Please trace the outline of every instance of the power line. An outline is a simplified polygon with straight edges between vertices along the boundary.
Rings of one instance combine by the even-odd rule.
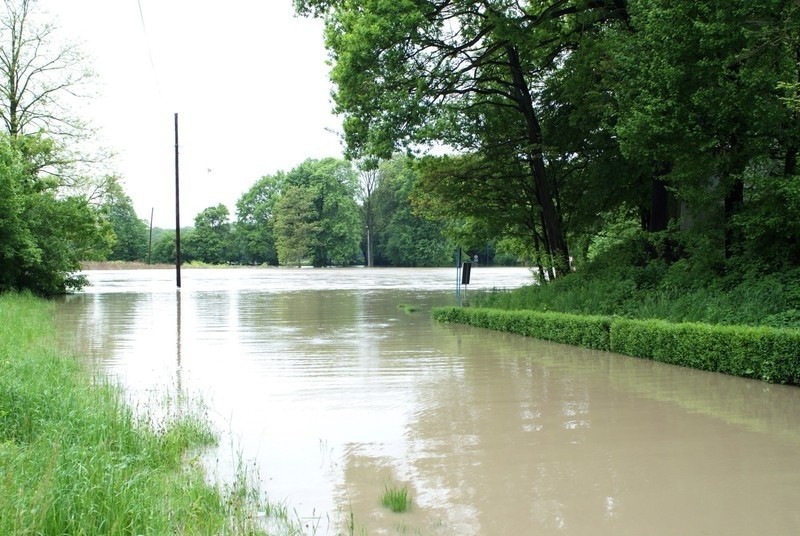
[[[142,30],[145,44],[153,77],[156,87],[156,91],[160,100],[163,102],[163,95],[157,69],[156,68],[148,36],[147,27],[143,10],[141,0],[137,0],[137,2]]]

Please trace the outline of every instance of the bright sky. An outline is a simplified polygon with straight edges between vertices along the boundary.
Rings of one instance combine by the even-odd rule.
[[[140,217],[148,220],[153,207],[155,226],[174,227],[174,112],[179,114],[181,225],[191,225],[197,212],[221,202],[227,205],[235,219],[235,202],[259,177],[292,168],[307,158],[341,157],[340,119],[333,116],[321,21],[296,17],[290,0],[39,0],[59,28],[58,35],[82,43],[82,50],[90,57],[95,71],[98,97],[91,103],[91,116],[103,144],[118,153],[110,168],[119,173]]]

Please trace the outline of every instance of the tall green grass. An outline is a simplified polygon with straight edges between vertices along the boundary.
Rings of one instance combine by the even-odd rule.
[[[597,315],[614,316],[636,319],[658,319],[673,322],[697,322],[726,325],[743,325],[800,328],[800,271],[768,274],[750,274],[740,278],[732,277],[698,281],[670,277],[670,273],[654,274],[655,270],[647,267],[629,268],[600,272],[572,273],[546,285],[533,285],[506,292],[476,293],[472,299],[472,306],[516,310],[523,309],[583,315]]]
[[[410,506],[410,499],[407,487],[393,486],[387,485],[381,498],[381,504],[385,507],[396,513],[404,512],[408,510]]]
[[[0,295],[0,535],[62,535],[261,534],[263,521],[257,515],[259,499],[253,479],[242,471],[232,484],[211,485],[200,462],[190,454],[215,442],[214,435],[200,410],[186,411],[150,423],[133,414],[120,389],[104,381],[96,382],[73,358],[62,355],[57,348],[50,304],[27,295]]]

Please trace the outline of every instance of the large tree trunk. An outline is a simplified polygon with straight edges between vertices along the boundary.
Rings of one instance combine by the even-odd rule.
[[[514,87],[517,105],[525,120],[526,128],[526,135],[529,145],[527,150],[529,157],[529,162],[538,200],[542,210],[542,219],[549,252],[557,263],[564,265],[557,267],[563,271],[569,270],[569,255],[559,215],[553,198],[548,180],[542,149],[542,131],[533,105],[533,101],[522,70],[518,52],[514,46],[508,45],[506,49]]]

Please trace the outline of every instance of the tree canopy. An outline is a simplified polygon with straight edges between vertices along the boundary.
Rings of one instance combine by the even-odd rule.
[[[772,267],[800,264],[796,217],[787,222],[769,216],[797,203],[796,190],[798,131],[797,102],[800,13],[795,1],[640,0],[587,2],[580,0],[515,1],[503,0],[294,0],[299,13],[324,19],[336,110],[342,117],[349,155],[387,157],[400,148],[415,152],[438,146],[451,149],[452,156],[424,158],[419,169],[422,204],[467,231],[526,244],[546,280],[564,273],[569,262],[583,259],[624,220],[640,228],[645,257],[673,263],[681,259],[715,271],[731,269],[744,258]]]
[[[316,235],[313,241],[313,266],[346,265],[361,257],[359,246],[361,238],[361,226],[359,212],[355,199],[358,186],[356,173],[348,161],[330,158],[320,160],[308,159],[286,174],[285,183],[287,189],[291,187],[304,191],[304,199],[311,199],[312,213],[309,217],[315,222]]]
[[[56,189],[32,176],[25,157],[10,139],[0,137],[0,291],[17,290],[29,290],[38,294],[49,295],[80,289],[86,281],[76,274],[80,269],[79,261],[103,258],[113,244],[113,231],[98,211],[89,204],[87,199],[79,196],[58,196]]]
[[[99,210],[111,226],[114,237],[114,242],[107,260],[132,261],[143,261],[147,258],[148,248],[148,225],[137,216],[131,200],[116,177],[108,181],[110,185]]]

